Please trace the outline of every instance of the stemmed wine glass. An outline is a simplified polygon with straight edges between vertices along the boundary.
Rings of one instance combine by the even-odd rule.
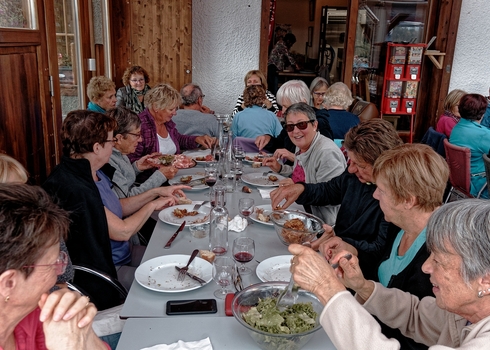
[[[211,196],[213,195],[212,188],[216,183],[217,181],[217,169],[213,168],[206,168],[205,171],[205,184],[209,186],[210,188],[209,195],[212,200]]]
[[[247,217],[247,222],[249,217],[253,211],[254,204],[254,200],[251,198],[240,198],[239,201],[239,210],[242,216],[243,215],[246,219]]]
[[[232,258],[225,256],[217,256],[213,264],[213,268],[212,272],[213,278],[218,285],[222,287],[214,292],[214,296],[219,299],[225,299],[227,293],[233,293],[233,291],[228,289],[227,287],[233,284],[235,273],[236,265]]]
[[[232,250],[233,256],[236,261],[240,263],[240,265],[238,268],[239,272],[246,274],[251,273],[252,270],[243,264],[250,262],[253,258],[255,253],[255,246],[253,238],[243,237],[239,237],[234,240]]]

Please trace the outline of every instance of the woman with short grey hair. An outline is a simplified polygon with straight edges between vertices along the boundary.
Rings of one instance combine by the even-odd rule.
[[[330,86],[326,92],[324,99],[324,103],[325,107],[328,111],[330,125],[332,129],[334,139],[344,139],[345,135],[350,128],[359,124],[360,120],[356,115],[348,111],[347,110],[352,103],[353,99],[350,89],[343,82],[337,82]]]

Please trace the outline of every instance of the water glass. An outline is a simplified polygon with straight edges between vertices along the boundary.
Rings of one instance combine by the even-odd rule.
[[[231,173],[235,175],[235,190],[240,182],[243,172],[243,163],[239,160],[238,159],[234,161],[231,168]]]
[[[215,291],[214,296],[219,299],[224,299],[228,293],[232,293],[235,292],[227,287],[233,285],[235,274],[236,267],[235,263],[232,258],[225,256],[219,256],[214,260],[212,274],[214,281],[222,288]]]

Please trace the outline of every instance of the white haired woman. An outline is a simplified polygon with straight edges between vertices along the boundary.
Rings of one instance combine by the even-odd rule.
[[[347,110],[352,103],[353,99],[350,89],[343,82],[337,82],[330,86],[326,92],[323,103],[328,111],[329,116],[328,120],[332,129],[334,139],[344,139],[345,135],[350,128],[359,124],[360,120],[356,115],[348,111]]]
[[[301,287],[314,293],[325,306],[320,318],[320,322],[337,349],[399,349],[400,345],[396,340],[387,338],[382,334],[376,321],[370,314],[374,315],[385,324],[398,329],[406,336],[426,345],[431,349],[487,349],[490,342],[490,250],[490,203],[483,200],[469,199],[446,204],[436,211],[429,220],[427,230],[427,246],[431,254],[422,266],[422,271],[429,275],[435,297],[426,297],[422,299],[399,290],[386,288],[377,283],[364,279],[359,269],[358,260],[354,255],[350,260],[345,258],[346,251],[340,252],[328,262],[308,247],[292,244],[289,249],[293,256],[291,269],[295,280]],[[355,297],[346,291],[346,287],[356,291]],[[334,270],[330,265],[338,262],[340,266]]]

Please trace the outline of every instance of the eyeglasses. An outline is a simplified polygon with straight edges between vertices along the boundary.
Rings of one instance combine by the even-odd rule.
[[[106,140],[101,143],[112,143],[113,146],[116,142],[117,140],[118,139],[114,138],[111,140]]]
[[[203,95],[199,96],[204,99],[205,97],[204,93]]]
[[[325,92],[313,92],[314,95],[318,97],[322,97],[325,96]]]
[[[136,134],[136,133],[127,132],[128,135],[130,135],[134,136],[139,139],[141,137],[141,133]]]
[[[307,127],[309,122],[313,124],[314,121],[313,120],[309,120],[307,121],[302,121],[295,124],[285,124],[285,126],[284,126],[287,132],[292,132],[296,126],[299,130],[305,130]]]
[[[133,79],[129,80],[129,81],[136,84],[137,83],[144,83],[145,81],[145,79],[136,79],[138,80],[134,79]]]
[[[68,264],[68,256],[65,251],[60,251],[58,259],[54,263],[50,264],[41,264],[27,265],[22,267],[25,268],[31,268],[43,266],[54,266],[56,270],[57,275],[61,275],[65,272],[67,264]]]

